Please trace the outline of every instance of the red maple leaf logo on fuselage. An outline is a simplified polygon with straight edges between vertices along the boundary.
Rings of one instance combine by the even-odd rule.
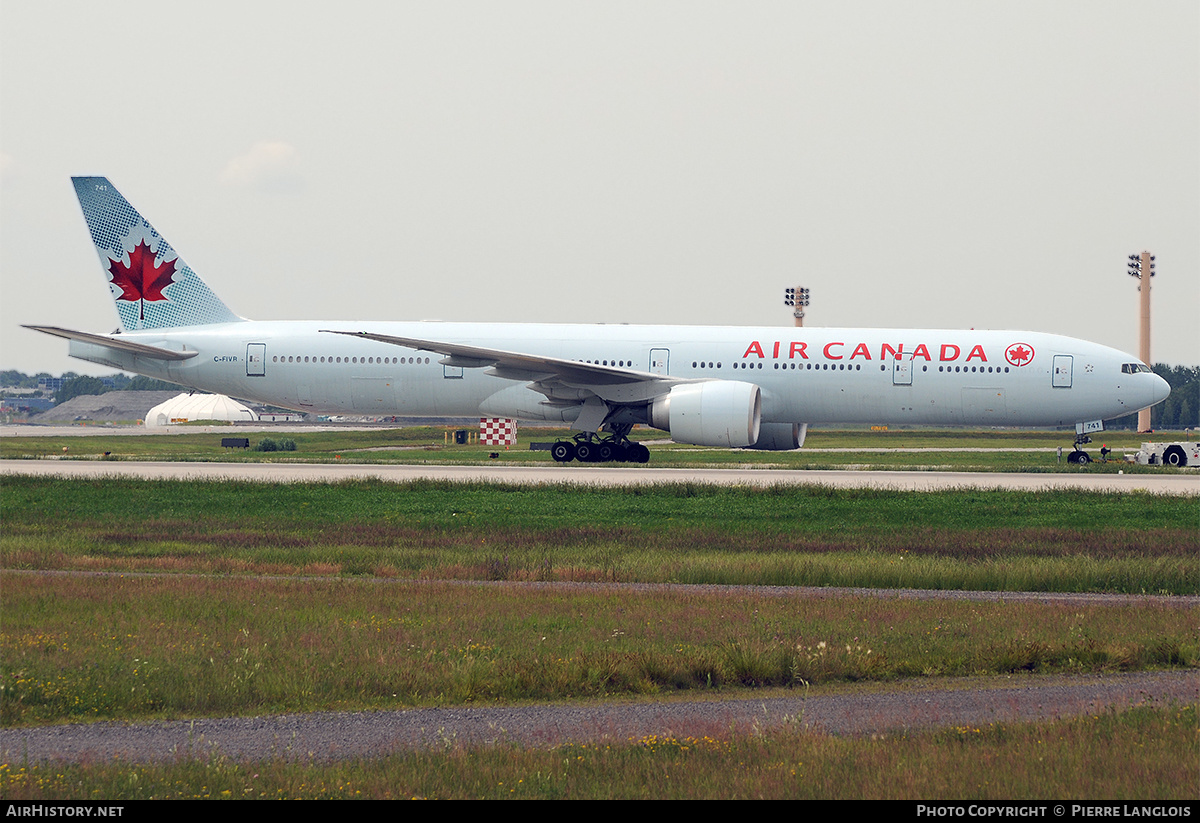
[[[1011,365],[1019,367],[1031,363],[1034,356],[1033,346],[1023,343],[1016,343],[1009,346],[1005,351],[1005,355],[1006,359]]]
[[[119,260],[110,259],[111,264],[109,270],[112,275],[111,283],[121,288],[122,292],[116,299],[130,301],[142,301],[139,318],[144,319],[144,301],[162,301],[167,299],[162,292],[165,287],[174,283],[172,275],[175,271],[176,260],[165,261],[156,267],[155,262],[155,255],[148,245],[142,240],[129,255],[130,262],[127,266]]]

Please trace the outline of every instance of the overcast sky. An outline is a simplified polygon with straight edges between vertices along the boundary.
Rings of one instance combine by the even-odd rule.
[[[110,373],[66,356],[67,343],[18,328],[28,322],[108,333],[118,322],[68,178],[80,174],[107,175],[235,312],[252,319],[473,320],[791,325],[781,294],[791,284],[812,288],[809,325],[1018,329],[1064,333],[1137,353],[1137,283],[1125,273],[1129,253],[1155,252],[1153,360],[1200,364],[1200,5],[1195,0],[1087,2],[538,2],[4,2],[0,3],[0,368]]]

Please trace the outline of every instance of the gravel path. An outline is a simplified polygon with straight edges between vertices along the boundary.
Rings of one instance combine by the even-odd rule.
[[[1200,701],[1200,669],[1176,672],[1095,676],[993,678],[983,683],[968,681],[915,681],[898,685],[886,692],[808,697],[798,694],[781,697],[727,700],[685,698],[648,702],[599,702],[508,707],[466,707],[351,713],[326,713],[137,724],[109,723],[0,730],[0,756],[8,763],[55,761],[104,761],[115,757],[137,762],[171,759],[179,754],[207,755],[215,750],[234,758],[263,758],[275,755],[320,760],[375,756],[409,748],[509,742],[536,746],[571,742],[622,741],[647,735],[696,736],[771,727],[794,721],[821,733],[859,735],[938,726],[981,727],[990,723],[1063,717],[1146,703]]]
[[[867,597],[880,599],[927,600],[962,600],[978,602],[1019,602],[1049,605],[1140,606],[1193,609],[1200,608],[1200,595],[1157,595],[1116,593],[999,591],[940,589],[784,586],[770,585],[547,581],[495,581],[448,579],[378,578],[356,577],[352,582],[405,586],[474,587],[501,587],[534,590],[558,590],[570,592],[620,591],[635,594],[654,592],[688,593],[814,599],[831,599],[847,597]],[[14,576],[130,578],[210,578],[208,573],[118,571],[2,569],[0,573]],[[254,575],[254,579],[261,581],[327,581],[346,580],[336,576]]]

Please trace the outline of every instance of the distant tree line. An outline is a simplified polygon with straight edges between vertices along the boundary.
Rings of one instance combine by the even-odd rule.
[[[54,395],[55,403],[61,403],[76,396],[105,394],[110,391],[178,391],[181,387],[176,384],[141,376],[131,377],[120,372],[102,378],[82,375],[72,372],[67,372],[61,376],[64,381],[61,387]],[[16,370],[2,370],[0,374],[0,386],[16,388],[37,388],[40,380],[52,377],[49,373],[41,373],[31,376]]]
[[[4,387],[28,389],[36,389],[40,379],[49,378],[53,376],[48,373],[43,372],[31,376],[17,370],[0,370],[0,387]]]
[[[176,384],[141,376],[131,378],[122,374],[115,376],[113,383],[111,387],[97,377],[79,376],[65,382],[54,395],[56,404],[60,404],[76,396],[105,394],[109,391],[177,391],[182,388]]]

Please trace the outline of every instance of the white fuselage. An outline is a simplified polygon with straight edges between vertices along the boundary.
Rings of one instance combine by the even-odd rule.
[[[764,423],[904,423],[981,426],[1066,426],[1123,416],[1160,401],[1168,394],[1165,382],[1151,373],[1122,370],[1138,359],[1114,349],[1073,338],[1034,332],[1006,331],[468,323],[249,321],[121,334],[120,338],[166,349],[198,352],[190,359],[168,362],[72,340],[71,355],[199,389],[309,412],[391,416],[473,416],[499,414],[530,419],[560,419],[542,412],[536,392],[515,404],[494,400],[500,391],[521,394],[530,381],[505,379],[485,369],[444,365],[440,354],[320,331],[359,331],[464,344],[691,379],[742,381],[760,386]]]

